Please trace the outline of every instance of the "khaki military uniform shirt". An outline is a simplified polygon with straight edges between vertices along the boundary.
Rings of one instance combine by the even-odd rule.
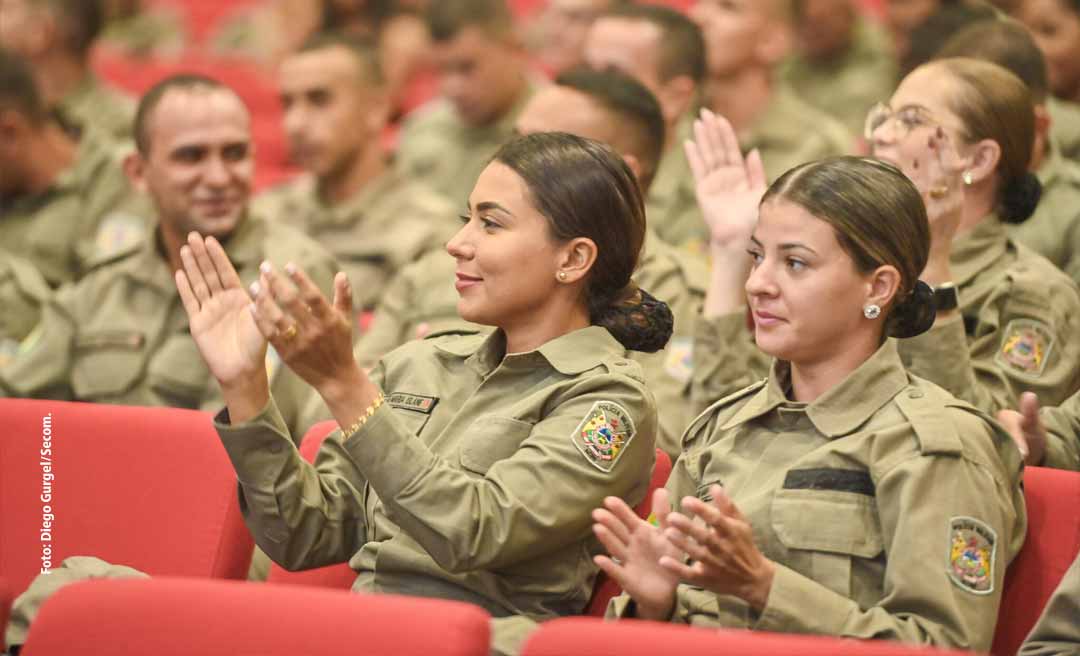
[[[1067,159],[1080,163],[1080,104],[1060,99],[1052,96],[1048,96],[1046,105],[1051,118],[1050,141]]]
[[[760,152],[768,181],[775,181],[786,171],[798,165],[831,156],[851,154],[854,149],[854,140],[842,124],[823,112],[813,107],[784,85],[779,83],[775,86],[773,95],[765,110],[747,132],[739,135],[739,141],[745,153],[757,148]]]
[[[1047,444],[1043,466],[1076,471],[1080,471],[1080,393],[1075,393],[1058,406],[1043,407],[1039,413],[1047,434]]]
[[[64,97],[56,109],[65,123],[83,131],[89,129],[98,131],[116,140],[127,140],[132,137],[136,103],[134,99],[119,91],[108,86],[93,74],[89,74],[85,80],[74,90]]]
[[[609,494],[637,504],[645,495],[654,459],[655,407],[639,368],[604,328],[589,327],[555,338],[534,351],[504,355],[505,341],[501,330],[487,335],[450,335],[412,342],[384,358],[371,376],[387,400],[357,432],[345,441],[339,431],[328,437],[311,466],[298,455],[272,401],[260,415],[242,425],[217,424],[220,437],[238,473],[243,513],[259,547],[285,568],[296,569],[348,561],[358,575],[354,590],[438,597],[476,603],[497,618],[520,614],[538,620],[582,612],[590,596],[597,569],[590,558],[601,550],[591,531],[591,512]]]
[[[800,55],[793,56],[781,65],[779,77],[795,91],[803,100],[837,120],[846,127],[852,137],[861,137],[868,111],[875,103],[888,100],[894,89],[898,74],[898,69],[887,34],[878,26],[860,16],[854,25],[851,43],[847,49],[828,61],[809,60]]]
[[[707,499],[711,484],[720,484],[752,526],[755,544],[777,567],[764,610],[758,615],[739,599],[680,584],[673,621],[706,626],[742,627],[768,631],[883,639],[988,651],[993,636],[1006,568],[1022,545],[1026,530],[1026,511],[1020,487],[1021,459],[1009,436],[987,417],[929,382],[907,375],[891,341],[831,390],[809,404],[789,401],[790,367],[777,362],[768,378],[710,407],[687,431],[682,455],[666,485],[674,501],[689,495]],[[628,597],[616,598],[608,612],[627,614]]]
[[[100,42],[109,50],[117,51],[127,56],[140,57],[180,55],[187,42],[186,28],[183,20],[172,7],[162,6],[139,8],[137,13],[129,17],[112,21],[107,24],[100,38]]]
[[[0,248],[0,368],[9,362],[16,354],[23,339],[27,337],[39,322],[42,307],[51,295],[51,290],[35,266],[29,261]]]
[[[390,171],[373,180],[351,199],[337,206],[329,206],[319,196],[315,180],[306,176],[295,182],[271,191],[256,200],[254,206],[261,215],[292,225],[316,240],[332,253],[352,283],[355,304],[358,309],[374,308],[395,272],[430,249],[443,247],[460,227],[457,217],[460,211],[445,199],[422,185],[405,180],[399,173]]]
[[[707,228],[696,198],[695,181],[684,151],[684,142],[692,137],[692,125],[699,112],[696,108],[682,117],[678,123],[668,148],[663,154],[646,198],[646,213],[650,226],[660,238],[669,244],[688,247],[693,250],[700,250],[708,240]]]
[[[986,412],[1017,407],[1020,393],[1034,391],[1043,405],[1058,405],[1080,388],[1080,343],[1073,337],[1080,334],[1080,296],[1076,284],[1043,257],[1008,238],[1004,225],[994,216],[988,216],[967,233],[955,239],[950,259],[960,303],[960,314],[952,319],[939,321],[925,334],[899,341],[898,349],[905,364],[912,373],[926,378]],[[732,392],[735,386],[760,375],[768,368],[769,357],[757,349],[744,311],[711,320],[701,319],[695,336],[697,353],[693,395],[699,404]]]
[[[1038,171],[1038,176],[1043,186],[1042,196],[1034,214],[1021,224],[1007,226],[1011,237],[1042,255],[1072,277],[1074,281],[1080,282],[1080,163],[1065,159],[1056,148],[1051,147],[1048,157]]]
[[[9,396],[48,398],[133,405],[217,409],[222,405],[220,391],[191,336],[187,316],[175,286],[173,274],[155,239],[149,239],[100,263],[79,283],[63,288],[42,310],[42,321],[9,365],[0,369],[0,391]],[[279,267],[290,261],[300,266],[325,293],[330,293],[336,264],[321,246],[290,228],[249,216],[224,245],[244,284],[257,280],[259,263],[267,259]],[[291,429],[294,425],[313,391],[285,366],[271,349],[266,361],[275,393],[279,396]]]
[[[675,458],[680,451],[680,437],[699,409],[690,403],[690,381],[693,368],[693,325],[704,299],[707,271],[705,262],[694,255],[667,245],[650,232],[634,279],[641,287],[670,306],[674,319],[673,335],[666,348],[656,353],[630,352],[628,357],[641,363],[650,391],[656,396],[660,417],[660,429],[656,444]],[[371,328],[358,342],[355,355],[362,366],[371,367],[384,355],[400,345],[417,337],[417,330],[424,324],[428,333],[481,330],[488,329],[465,321],[457,315],[458,295],[454,287],[455,260],[443,251],[430,253],[413,265],[406,267],[390,286],[375,314]],[[319,418],[325,418],[327,411],[322,408]]]
[[[1038,622],[1021,647],[1018,656],[1075,656],[1080,650],[1080,553],[1077,558],[1066,573],[1058,587],[1049,600]]]
[[[427,185],[459,207],[464,208],[477,178],[499,147],[513,136],[517,117],[532,94],[533,88],[530,84],[506,114],[490,125],[476,127],[467,125],[462,121],[451,103],[443,99],[437,99],[418,109],[406,120],[401,132],[395,161],[405,176]]]
[[[50,188],[39,194],[0,200],[0,244],[34,262],[49,283],[54,286],[77,280],[85,271],[90,262],[102,254],[121,250],[135,244],[145,236],[148,220],[145,213],[132,211],[139,204],[123,172],[116,147],[99,133],[87,130],[80,140],[74,164],[62,173]]]

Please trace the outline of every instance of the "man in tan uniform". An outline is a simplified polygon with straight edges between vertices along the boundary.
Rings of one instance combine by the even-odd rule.
[[[898,70],[886,32],[863,16],[853,0],[805,0],[796,4],[797,45],[794,52],[781,65],[779,78],[810,104],[841,122],[855,138],[861,136],[867,111],[877,102],[890,96],[895,86]]]
[[[700,28],[682,13],[660,5],[625,5],[602,15],[589,30],[585,46],[585,61],[592,70],[603,71],[613,70],[632,77],[649,89],[659,102],[665,120],[666,134],[663,156],[648,192],[646,207],[650,225],[659,237],[670,244],[681,245],[700,236],[703,220],[694,195],[693,180],[683,147],[700,101],[700,92],[705,79],[706,59],[704,39]]]
[[[439,195],[389,167],[380,143],[389,108],[378,60],[374,49],[341,37],[316,37],[283,62],[280,72],[281,95],[284,105],[284,127],[294,160],[308,171],[306,176],[257,198],[254,207],[260,214],[294,226],[327,247],[351,279],[357,310],[373,309],[390,277],[402,266],[427,251],[442,246],[459,227],[454,206]]]
[[[555,85],[539,90],[520,115],[516,129],[523,134],[552,130],[563,131],[608,143],[625,157],[646,190],[655,173],[663,142],[663,121],[658,103],[641,84],[622,74],[579,71],[560,75]],[[649,388],[656,396],[661,429],[656,443],[674,458],[679,454],[679,436],[696,413],[689,402],[690,377],[693,366],[692,341],[693,320],[704,297],[706,274],[704,262],[661,241],[650,229],[634,280],[644,289],[669,305],[674,317],[674,334],[665,349],[653,354],[634,352],[629,355],[642,365]],[[433,251],[413,265],[407,266],[389,287],[368,334],[359,340],[355,354],[362,366],[372,366],[389,351],[421,335],[479,329],[461,320],[456,312],[458,296],[453,286],[455,262],[444,250]]]
[[[407,176],[427,185],[462,207],[478,176],[495,150],[512,135],[515,120],[532,92],[525,51],[514,34],[511,14],[504,0],[442,0],[430,4],[428,18],[435,58],[440,70],[442,97],[416,110],[403,126],[396,160]]]
[[[90,70],[89,52],[104,23],[99,0],[0,0],[0,45],[22,55],[32,64],[42,96],[50,109],[56,108],[65,122],[77,130],[93,127],[114,138],[130,137],[134,105],[133,99],[105,86]]]
[[[680,583],[670,621],[695,625],[874,639],[987,651],[992,642],[1006,569],[1023,544],[1027,526],[1019,454],[1009,437],[986,416],[936,386],[907,374],[892,342],[888,342],[844,379],[809,404],[789,401],[791,368],[785,361],[774,364],[768,378],[718,402],[697,419],[685,434],[683,454],[667,483],[669,499],[677,507],[687,495],[712,503],[712,485],[719,485],[752,528],[754,545],[776,568],[763,607],[755,611],[742,599]],[[609,615],[635,616],[629,595],[612,600]]]
[[[102,256],[79,283],[64,288],[43,308],[41,324],[23,342],[14,360],[0,370],[0,391],[8,395],[128,404],[218,409],[221,396],[194,344],[172,274],[180,267],[179,251],[191,231],[214,235],[224,246],[246,282],[256,280],[260,263],[267,259],[280,266],[291,261],[304,268],[324,291],[329,290],[336,267],[330,255],[319,245],[292,229],[248,214],[247,207],[254,165],[248,112],[234,92],[211,79],[179,75],[161,82],[144,96],[135,128],[138,148],[125,164],[136,186],[150,195],[159,217],[156,231],[128,248]],[[272,352],[266,364],[273,372],[274,391],[284,406],[286,419],[299,436],[305,427],[295,425],[298,411],[311,391],[300,379],[279,364]]]
[[[691,16],[701,27],[705,37],[708,59],[708,72],[705,105],[715,113],[725,117],[734,127],[740,143],[747,152],[756,148],[760,151],[769,182],[798,164],[832,155],[847,154],[853,150],[853,139],[843,125],[801,99],[777,78],[777,66],[788,55],[793,37],[791,0],[768,0],[740,3],[733,6],[713,0],[699,0],[691,9]],[[700,236],[706,237],[703,223]]]
[[[44,107],[28,66],[19,58],[0,49],[0,131],[5,135],[0,144],[0,244],[32,261],[42,272],[49,284],[55,286],[78,279],[96,253],[110,251],[133,244],[145,231],[145,214],[138,210],[129,186],[124,176],[115,146],[94,129],[86,129],[78,140],[61,128]]]

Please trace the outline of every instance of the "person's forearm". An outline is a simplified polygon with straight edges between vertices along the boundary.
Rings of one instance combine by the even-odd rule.
[[[710,281],[703,307],[703,314],[708,320],[736,312],[746,305],[745,283],[749,273],[749,267],[742,262],[748,259],[745,253],[735,253],[728,250],[713,248],[711,252],[712,269],[710,275]]]

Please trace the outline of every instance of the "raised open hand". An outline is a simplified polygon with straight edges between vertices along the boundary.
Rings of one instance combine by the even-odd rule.
[[[666,489],[657,489],[652,498],[652,513],[660,525],[655,526],[639,517],[622,499],[615,497],[605,498],[604,507],[593,510],[594,532],[611,556],[596,556],[593,561],[634,599],[638,608],[637,616],[643,619],[665,620],[669,618],[675,603],[678,576],[661,566],[660,562],[663,557],[680,558],[683,554],[663,535],[671,512]]]
[[[212,374],[224,389],[258,381],[258,377],[266,378],[265,359],[267,343],[257,328],[250,309],[251,299],[222,247],[214,237],[205,238],[194,232],[188,236],[188,243],[180,249],[183,268],[175,273],[175,281],[184,307],[188,315],[191,333]]]
[[[928,150],[925,156],[901,162],[902,170],[915,185],[922,195],[926,205],[931,231],[931,257],[947,258],[960,223],[965,199],[963,172],[963,161],[945,130],[939,126],[928,138]]]
[[[766,178],[759,153],[755,149],[744,159],[733,128],[725,118],[704,108],[693,126],[693,140],[686,140],[684,147],[695,181],[696,198],[709,228],[711,245],[744,252],[757,219],[759,203],[766,189]]]

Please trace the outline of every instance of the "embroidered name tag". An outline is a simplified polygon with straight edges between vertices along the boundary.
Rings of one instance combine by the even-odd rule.
[[[795,489],[828,490],[849,492],[871,496],[875,496],[875,486],[868,472],[864,471],[833,468],[809,468],[791,470],[787,472],[783,485],[783,489]]]
[[[386,397],[386,403],[396,408],[405,409],[430,415],[438,401],[437,397],[418,395],[398,392],[394,392]]]

